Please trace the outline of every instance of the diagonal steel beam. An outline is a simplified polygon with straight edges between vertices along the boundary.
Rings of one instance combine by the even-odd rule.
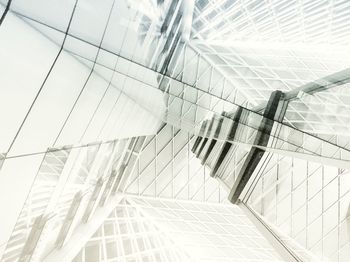
[[[258,132],[255,138],[254,145],[263,146],[267,146],[270,139],[270,135],[274,124],[274,119],[283,119],[286,110],[286,106],[279,106],[284,103],[283,96],[285,95],[280,91],[274,91],[271,95],[268,103],[265,109],[260,125]],[[253,146],[250,151],[237,177],[228,197],[230,202],[236,205],[238,199],[259,163],[263,156],[266,150]]]

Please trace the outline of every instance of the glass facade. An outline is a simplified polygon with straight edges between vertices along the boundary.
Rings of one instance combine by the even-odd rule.
[[[307,261],[348,262],[350,258],[350,178],[350,99],[349,87],[350,2],[339,0],[281,0],[277,1],[243,0],[100,0],[0,0],[0,261],[90,261],[246,261]]]

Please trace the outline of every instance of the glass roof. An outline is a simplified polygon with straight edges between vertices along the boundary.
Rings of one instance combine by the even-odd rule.
[[[193,37],[203,38],[210,41],[217,40],[224,43],[230,43],[233,41],[252,41],[294,43],[323,44],[348,45],[350,25],[349,20],[350,13],[349,8],[349,2],[340,0],[332,1],[323,0],[319,1],[299,1],[295,0],[269,1],[250,0],[246,1],[226,0],[196,0],[193,22]]]
[[[0,261],[19,261],[246,261],[315,261],[348,262],[350,255],[349,215],[350,169],[349,82],[350,2],[342,0],[190,0],[63,0],[0,0],[0,236]]]
[[[73,261],[101,261],[111,258],[129,261],[249,261],[282,261],[253,225],[247,221],[245,216],[239,208],[231,205],[205,204],[205,203],[164,200],[149,198],[140,198],[128,196],[112,213]]]

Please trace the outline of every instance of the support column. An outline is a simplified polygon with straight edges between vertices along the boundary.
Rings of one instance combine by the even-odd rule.
[[[202,166],[205,163],[213,149],[217,142],[217,139],[213,138],[210,143],[207,150],[204,155],[201,161]],[[214,137],[219,137],[219,136],[223,122],[225,116],[226,116],[225,112],[224,112],[221,114],[222,116],[219,121],[219,122],[215,131]]]
[[[214,118],[213,117],[210,121],[205,137],[203,139],[198,151],[197,150],[196,157],[198,158],[203,150],[205,146],[208,141],[209,138],[208,137],[210,134],[213,127],[214,122]]]
[[[275,120],[282,120],[284,116],[286,109],[286,105],[283,100],[284,94],[280,91],[274,91],[271,95],[267,105],[264,111],[263,117],[260,124],[257,134],[255,138],[254,145],[261,146],[267,146],[273,126]],[[253,146],[252,147],[238,175],[232,188],[228,198],[231,203],[236,204],[238,199],[246,185],[259,163],[265,152],[265,149],[260,148]]]
[[[217,172],[219,168],[233,144],[231,143],[233,142],[225,142],[213,167],[211,170],[210,175],[211,177],[215,177]],[[229,141],[233,141],[236,134],[237,129],[239,124],[239,120],[242,114],[243,110],[242,106],[241,108],[240,106],[235,113],[234,117],[233,118],[233,123],[231,127],[230,131],[226,140]]]
[[[195,153],[198,147],[202,141],[203,137],[202,136],[198,136],[196,139],[194,144],[191,150],[194,154]],[[199,134],[204,134],[205,130],[206,130],[207,122],[208,121],[203,121],[200,129]]]

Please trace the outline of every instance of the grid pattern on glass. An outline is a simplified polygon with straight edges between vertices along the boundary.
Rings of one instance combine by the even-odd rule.
[[[241,41],[257,41],[297,43],[326,44],[346,45],[349,44],[348,33],[350,29],[349,19],[350,15],[349,9],[350,5],[348,1],[343,1],[339,0],[333,1],[328,0],[318,1],[291,1],[287,0],[277,1],[265,1],[253,0],[245,1],[223,0],[218,1],[204,0],[197,0],[194,11],[193,26],[195,30],[192,37],[201,37],[209,41],[214,40],[219,40],[224,42]]]
[[[84,221],[88,220],[98,207],[103,207],[106,202],[114,196],[119,185],[116,175],[113,175],[123,163],[133,165],[128,160],[128,155],[137,153],[137,145],[143,139],[127,139],[85,146],[67,147],[69,149],[51,149],[46,153],[17,221],[2,257],[2,261],[13,261],[17,259],[31,259],[31,261],[42,261],[57,245],[62,246],[69,235]],[[95,189],[99,183],[101,187],[97,195]]]
[[[123,79],[98,65],[97,62],[103,61],[111,63],[113,68],[118,61],[117,56],[108,57],[98,46],[94,46],[42,24],[35,22],[12,11],[8,13],[1,30],[1,49],[8,50],[2,54],[1,62],[9,59],[12,66],[0,65],[6,78],[2,79],[7,83],[6,93],[1,100],[1,112],[10,111],[14,113],[9,118],[3,113],[1,117],[8,128],[1,130],[0,148],[12,155],[45,151],[49,147],[63,145],[116,139],[122,137],[150,134],[154,134],[159,126],[159,119],[146,110],[143,103],[147,103],[147,97],[143,97],[142,102],[135,94],[135,89],[131,90],[132,94],[128,96],[123,91]],[[66,50],[79,50],[92,61],[82,61]],[[163,112],[161,107],[162,103],[161,91],[158,97],[159,112]],[[16,40],[11,32],[15,32],[20,39]],[[140,122],[128,120],[128,117],[139,120]],[[20,103],[18,103],[18,94],[22,94]],[[114,83],[118,83],[119,88],[113,88]],[[27,45],[13,45],[21,42]],[[20,72],[21,78],[15,77]],[[152,100],[154,107],[156,99]],[[26,82],[26,88],[23,87]]]
[[[275,154],[269,154],[267,163],[257,172],[257,179],[252,191],[245,197],[249,206],[279,231],[293,239],[302,247],[310,251],[320,259],[338,262],[344,262],[348,260],[350,252],[349,217],[350,193],[349,188],[350,182],[348,170],[295,158],[288,157]]]
[[[40,217],[44,214],[48,207],[52,196],[60,179],[61,173],[70,154],[70,150],[61,149],[55,149],[46,153],[36,176],[35,182],[32,186],[25,202],[19,215],[16,223],[13,229],[11,237],[7,243],[6,246],[5,252],[2,257],[2,261],[13,261],[23,252],[25,244],[36,221]]]
[[[180,44],[176,52],[179,58],[170,63],[169,70],[173,77],[165,77],[134,59],[136,47],[130,51],[130,55],[104,48],[84,38],[73,30],[78,25],[76,21],[67,34],[62,30],[45,22],[31,19],[29,6],[22,9],[29,13],[25,16],[18,9],[19,4],[14,6],[7,18],[6,31],[2,31],[6,46],[9,50],[9,56],[19,53],[23,54],[21,61],[13,61],[18,64],[17,71],[26,70],[23,61],[37,61],[31,55],[39,52],[43,60],[29,76],[24,74],[23,79],[31,85],[25,92],[23,106],[14,109],[10,99],[3,101],[2,106],[16,112],[11,120],[5,119],[3,124],[9,126],[8,131],[4,132],[0,145],[5,151],[11,149],[11,154],[44,150],[49,146],[71,144],[122,137],[133,135],[144,135],[154,133],[159,125],[160,119],[174,123],[181,122],[182,115],[197,123],[202,120],[204,115],[213,111],[221,113],[223,109],[232,110],[235,104],[246,104],[246,100],[229,81],[225,80],[222,74],[213,68],[208,61],[190,47],[185,45],[183,53]],[[29,47],[17,47],[12,45],[12,36],[7,34],[15,30],[23,32],[17,35],[24,36]],[[133,26],[129,25],[123,35],[123,41],[118,48],[124,50],[132,47],[125,42],[137,42],[132,40]],[[72,12],[73,21],[85,19],[88,14],[83,6],[78,5],[76,12],[80,12],[77,17]],[[22,85],[11,78],[11,98],[15,98]],[[165,111],[162,93],[159,89],[173,94],[166,97],[166,105],[169,109],[165,117],[161,114]],[[108,29],[104,35],[101,31],[104,27],[99,27],[101,45],[108,41]],[[105,21],[107,29],[112,26],[113,19],[117,4],[115,4],[109,22]],[[145,92],[150,93],[151,100],[139,95]],[[61,98],[55,91],[61,85],[68,88],[60,89]],[[5,75],[11,76],[16,72],[6,71]],[[133,122],[129,119],[139,119],[138,123]],[[53,68],[48,75],[47,68]],[[29,104],[34,106],[28,111]],[[48,112],[46,116],[39,112]],[[107,11],[107,5],[102,8]],[[47,81],[41,81],[48,76]],[[118,116],[121,121],[115,121]],[[10,70],[12,66],[5,69]]]
[[[286,113],[286,117],[291,124],[296,127],[307,132],[319,134],[338,135],[348,136],[349,132],[349,107],[350,103],[349,96],[349,84],[338,86],[310,95],[304,92],[299,92],[298,98],[289,102],[288,108]]]
[[[174,19],[177,15],[182,1],[178,1],[174,12],[172,12],[165,31],[161,31],[161,28],[164,23],[172,1],[167,0],[158,5],[151,1],[143,1],[140,7],[135,1],[129,0],[121,1],[107,0],[102,3],[79,1],[70,1],[63,4],[59,1],[54,1],[49,5],[44,1],[38,0],[30,5],[24,1],[14,1],[11,5],[10,11],[15,14],[25,18],[29,23],[36,22],[62,32],[66,32],[68,26],[67,34],[92,45],[130,58],[140,63],[150,66],[151,62],[156,60],[169,53],[169,50],[165,48],[171,31],[175,35],[174,29],[181,28],[181,20],[174,24]],[[90,22],[92,19],[94,22],[91,27],[87,28],[83,25]],[[70,13],[74,7],[76,4],[71,23],[69,23],[70,17]],[[45,27],[40,28],[46,33]],[[86,53],[90,50],[84,50]]]
[[[226,81],[222,74],[216,70],[199,54],[189,47],[184,47],[182,52],[177,59],[168,76],[133,62],[120,56],[101,51],[101,56],[112,57],[116,60],[115,64],[105,60],[97,61],[96,71],[102,76],[113,73],[113,78],[110,83],[111,87],[121,91],[123,94],[142,105],[144,110],[148,112],[156,118],[161,119],[165,122],[191,130],[193,126],[197,125],[207,116],[213,113],[220,113],[223,111],[231,111],[235,109],[237,105],[247,105],[246,98],[228,81]],[[86,62],[93,62],[75,49],[68,52],[72,55]],[[152,93],[154,98],[151,103],[139,95],[145,93],[143,92]],[[160,96],[163,94],[159,90],[165,93],[164,98]],[[156,108],[153,102],[158,102]],[[166,111],[162,115],[162,110]],[[161,79],[158,83],[157,79]]]
[[[224,46],[219,43],[211,45],[205,41],[193,41],[190,44],[195,50],[208,59],[215,68],[225,76],[226,80],[233,84],[248,100],[251,104],[256,106],[265,101],[267,101],[272,91],[276,90],[289,91],[309,82],[320,78],[349,67],[348,60],[342,58],[349,57],[349,53],[342,49],[323,47],[317,48],[305,45],[304,47],[293,46],[287,47],[281,46],[252,44],[247,43],[235,44],[228,46]]]
[[[225,128],[219,132],[216,132],[216,127],[220,124],[220,120],[223,116],[214,115],[210,121],[213,121],[213,124],[209,131],[204,131],[199,128],[195,133],[200,136],[206,137],[212,139],[217,139],[241,145],[249,146],[253,146],[272,152],[277,152],[286,155],[299,155],[300,158],[307,157],[317,162],[326,161],[330,164],[337,165],[343,168],[349,168],[350,150],[342,144],[348,140],[341,140],[335,141],[331,138],[328,139],[307,133],[286,124],[275,121],[271,122],[272,130],[267,144],[263,146],[256,144],[254,140],[257,134],[264,133],[264,130],[260,130],[260,126],[263,120],[263,116],[260,114],[243,108],[244,118],[239,118],[237,130],[239,130],[237,135],[232,138],[229,138],[229,130]],[[227,117],[224,117],[224,121],[233,122],[235,121]]]
[[[160,230],[157,225],[150,219],[146,217],[135,207],[129,204],[127,200],[123,200],[113,211],[74,259],[74,262],[112,261],[150,261],[166,261],[171,262],[194,261],[174,242],[170,236]]]
[[[20,171],[25,171],[27,183],[38,172],[19,168],[18,154],[30,154],[24,166],[33,169],[42,156],[44,165],[37,164],[39,171],[56,173],[66,169],[64,176],[74,166],[73,179],[49,197],[38,203],[36,197],[45,195],[55,184],[45,181],[46,188],[27,185],[19,188],[29,192],[29,198],[24,198],[24,212],[28,200],[33,211],[23,231],[15,229],[15,243],[11,240],[5,254],[11,260],[24,245],[25,255],[40,260],[50,230],[54,225],[62,225],[63,232],[79,228],[78,217],[93,218],[97,207],[103,205],[113,191],[123,191],[127,182],[125,178],[131,178],[130,190],[135,194],[222,202],[224,195],[216,182],[208,179],[209,170],[196,161],[189,152],[190,136],[185,131],[193,133],[203,120],[223,111],[232,111],[239,105],[249,106],[265,101],[271,91],[277,88],[285,91],[344,67],[349,57],[339,45],[347,43],[349,3],[334,1],[313,1],[305,3],[291,1],[267,2],[250,1],[236,4],[232,1],[197,0],[193,32],[199,40],[191,39],[188,46],[179,42],[182,1],[156,1],[143,1],[141,9],[137,1],[121,1],[107,0],[102,2],[70,1],[50,1],[36,0],[35,4],[20,0],[15,0],[2,24],[0,34],[1,63],[2,79],[6,85],[6,96],[0,96],[1,122],[7,128],[0,130],[0,152],[7,152],[0,178],[9,184],[1,185],[1,191],[6,192],[10,199],[19,199],[21,194],[2,190],[9,185],[14,185],[16,178],[7,179]],[[301,157],[316,155],[320,160],[349,160],[350,154],[336,145],[338,141],[328,143],[283,125],[275,125],[279,140],[270,145],[270,149],[296,153]],[[113,145],[92,146],[92,152],[72,149],[66,163],[46,165],[44,153],[50,146],[83,143],[127,137],[154,134],[162,120],[181,128],[167,127],[154,137],[148,137],[148,154],[139,154],[143,145],[137,150],[132,146],[123,153]],[[301,96],[313,111],[318,109],[312,104],[328,101],[322,121],[334,120],[332,128],[340,131],[339,123],[345,124],[348,119],[337,111],[347,112],[346,100],[338,104],[338,98],[318,94],[310,100]],[[240,38],[234,40],[277,40],[288,45],[282,49],[280,44],[259,48],[248,41],[226,46],[215,43],[215,39],[225,38],[231,41],[230,34]],[[235,180],[231,170],[238,167],[245,155],[235,150],[227,165],[223,165],[221,179],[229,186]],[[239,142],[250,145],[257,128],[254,124],[243,122],[242,130],[246,132]],[[81,191],[83,197],[80,214],[72,222],[70,215]],[[23,232],[26,236],[33,233],[38,245],[34,251],[24,243],[26,238],[17,239]],[[302,34],[297,38],[289,23],[301,18],[303,26],[298,27]],[[233,23],[225,21],[231,15],[240,14],[244,8],[244,15]],[[239,23],[256,26],[254,33]],[[216,23],[215,35],[206,35]],[[310,113],[302,120],[315,121]],[[325,130],[314,122],[314,131]],[[42,206],[50,205],[49,212],[42,212]],[[248,31],[257,38],[242,37]],[[321,46],[316,48],[316,44],[332,44],[331,48]],[[169,22],[163,29],[159,27],[167,18]],[[302,114],[303,105],[298,104],[296,110]],[[260,115],[251,113],[252,119],[259,120]],[[328,118],[335,110],[338,119]],[[209,24],[203,28],[198,25],[206,20]],[[271,15],[278,28],[271,26]],[[336,103],[341,107],[333,108],[328,104]],[[8,210],[17,216],[20,210]],[[327,28],[322,26],[323,21],[331,25]],[[239,29],[242,35],[237,34],[232,28]],[[2,0],[0,13],[6,3]],[[56,205],[58,213],[51,212]],[[17,221],[22,222],[22,212]],[[306,42],[295,46],[297,41]],[[277,34],[266,32],[266,28]],[[164,67],[170,61],[169,68]]]
[[[108,4],[101,9],[105,10],[108,10],[109,5]],[[190,108],[190,104],[185,104],[185,106],[181,105],[181,107]],[[190,114],[191,118],[193,114],[191,111],[192,110],[186,110],[187,111],[184,113],[190,112],[189,116]],[[102,50],[98,49],[97,53],[97,57],[100,55],[100,51]],[[96,64],[96,60],[97,58],[96,58],[94,62],[93,60],[93,66],[97,65]],[[15,13],[15,14],[20,16],[19,12]],[[68,40],[65,44],[69,45],[68,44],[68,42],[69,42]],[[79,15],[83,17],[84,16],[79,13]],[[74,27],[74,26],[73,24],[72,27],[72,31]],[[13,9],[14,10],[16,10],[15,6]],[[78,10],[79,8],[81,6],[78,6]],[[187,68],[186,71],[189,71]],[[175,105],[178,105],[176,102]],[[112,5],[110,2],[111,5],[110,8]],[[103,24],[102,21],[101,24]],[[103,26],[100,27],[103,28]],[[176,99],[172,100],[175,101],[175,100]],[[43,26],[45,27],[44,24]],[[103,37],[102,34],[101,36]],[[78,19],[77,17],[76,19]],[[47,30],[49,30],[48,28]],[[65,47],[64,49],[66,49]],[[108,25],[108,22],[107,23]]]
[[[143,198],[135,198],[129,197],[128,200],[143,213],[148,217],[165,232],[171,235],[175,242],[181,244],[183,249],[197,261],[282,261],[271,246],[237,206],[209,203],[204,203],[189,201],[178,201],[161,199]]]
[[[107,24],[104,34],[102,34],[103,25],[97,26],[94,30],[99,30],[97,35],[101,35],[101,42],[89,40],[92,36],[92,31],[85,32],[83,28],[80,28],[78,24],[73,24],[71,29],[68,33],[67,40],[64,45],[64,50],[76,52],[86,59],[91,60],[88,66],[95,66],[102,62],[109,62],[110,58],[106,57],[106,53],[111,57],[117,55],[125,58],[128,60],[143,64],[139,58],[138,60],[138,53],[145,54],[144,46],[125,45],[125,43],[137,43],[140,41],[133,41],[135,37],[135,32],[133,32],[133,14],[142,15],[143,10],[131,11],[133,8],[128,11],[124,10],[126,7],[124,1],[118,1],[113,7],[110,20],[112,21]],[[189,47],[183,47],[188,50],[186,54],[180,57],[189,57],[191,60],[184,58],[183,60],[186,65],[186,70],[180,69],[187,73],[184,73],[185,77],[193,77],[188,72],[193,72],[198,70],[191,71],[191,67],[196,65],[196,59],[195,52],[191,51]],[[42,33],[51,36],[52,32],[47,32],[45,26],[46,22],[38,21],[45,25],[39,26],[36,20],[30,20],[31,16],[25,16],[29,21],[29,23],[38,29]],[[78,4],[78,17],[74,16],[74,20],[85,19],[88,15],[88,10],[85,9]],[[123,40],[113,41],[113,45],[108,41],[112,41],[109,35],[121,35],[119,34],[115,34],[118,30],[124,33],[122,39]],[[211,79],[211,69],[207,62],[202,59],[198,72],[201,73],[201,68],[206,67],[206,69],[209,73]],[[213,71],[213,82],[215,78],[215,85],[222,85],[222,83],[216,83],[219,81],[224,82],[221,75]],[[232,95],[232,90],[234,90],[231,84],[226,84],[225,91],[214,91],[217,92]],[[114,17],[125,17],[125,16],[130,19],[129,24],[125,25],[119,20],[114,21]],[[107,12],[108,8],[108,4],[105,3],[103,7],[99,7],[98,12]],[[20,6],[13,6],[13,10],[19,9],[28,12],[31,10]],[[33,15],[36,18],[40,12],[36,9]],[[23,16],[23,14],[19,11],[14,11],[16,15]],[[58,28],[54,26],[50,29],[62,32]],[[127,16],[128,12],[131,12],[130,18]],[[181,49],[183,45],[179,45],[177,49]],[[143,23],[136,18],[136,24],[138,22]],[[116,47],[120,48],[116,50],[110,49]],[[52,26],[48,21],[47,25]],[[166,2],[169,6],[169,1],[165,1]],[[151,48],[151,50],[158,49],[156,48]],[[196,80],[199,81],[199,75]],[[119,5],[123,5],[122,9]],[[126,51],[130,48],[130,52]],[[178,54],[182,54],[180,50]],[[109,4],[112,5],[111,0]],[[99,23],[103,23],[100,20]],[[113,25],[110,23],[114,22]],[[150,27],[153,28],[158,26]],[[107,47],[104,46],[105,43]]]
[[[246,97],[251,104],[256,105],[267,100],[271,92],[276,89],[287,91],[331,73],[348,67],[349,65],[343,57],[349,57],[346,47],[349,43],[350,22],[348,22],[350,15],[348,11],[349,3],[345,1],[288,1],[259,1],[255,0],[242,2],[231,0],[216,1],[204,0],[197,0],[195,6],[193,22],[191,46],[207,59],[219,71],[224,74],[226,80],[232,83]]]
[[[43,165],[44,173],[51,171],[60,172],[53,184],[54,190],[46,196],[45,200],[37,203],[32,203],[33,198],[29,196],[27,202],[30,201],[27,207],[35,209],[35,213],[28,212],[28,220],[22,214],[19,219],[25,219],[29,224],[25,228],[21,226],[13,232],[2,259],[9,262],[22,255],[30,258],[34,261],[41,260],[46,257],[51,257],[51,253],[58,247],[64,246],[74,234],[75,230],[79,230],[81,224],[93,219],[95,211],[104,207],[106,202],[117,192],[131,192],[130,188],[135,183],[133,174],[139,171],[140,166],[147,165],[150,157],[155,159],[151,160],[155,163],[160,173],[153,173],[155,187],[159,190],[150,193],[145,190],[137,192],[132,192],[141,195],[163,196],[171,198],[190,199],[219,202],[226,199],[226,194],[215,180],[209,180],[208,171],[206,167],[201,166],[199,160],[195,159],[189,149],[192,136],[171,126],[165,125],[156,136],[128,139],[90,145],[67,147],[70,153],[62,163],[61,159],[58,164],[46,165],[44,160]],[[48,189],[48,181],[41,181],[38,176],[31,190],[31,195],[36,194],[42,196],[43,191]],[[169,190],[160,186],[164,185],[164,179],[169,180],[168,173],[164,171],[170,168],[180,173],[176,176],[171,177],[168,185],[174,192],[169,195]],[[141,172],[136,180],[139,188],[150,186],[146,183],[142,184],[144,177],[148,179],[150,174]],[[53,154],[59,156],[65,151],[52,149]],[[38,204],[42,202],[46,202],[47,207],[43,209],[38,209]],[[33,242],[33,232],[35,232],[37,242]],[[155,152],[149,151],[153,144]],[[44,159],[53,159],[50,155]],[[32,248],[27,248],[29,241]],[[174,156],[172,151],[177,152]],[[167,176],[162,176],[165,172]],[[18,222],[22,225],[22,220]],[[23,235],[21,239],[17,237]],[[40,228],[39,232],[35,231]]]
[[[217,70],[216,64],[212,64],[208,58],[203,53],[205,52],[199,52],[190,45],[185,45],[183,46],[179,45],[176,49],[182,49],[182,52],[179,51],[179,57],[174,60],[174,64],[169,69],[169,75],[178,80],[201,91],[211,94],[217,98],[226,101],[240,105],[248,105],[247,101],[248,99],[239,89],[239,88],[227,79],[221,71]]]
[[[227,193],[221,187],[217,181],[210,178],[208,168],[201,165],[200,161],[190,150],[191,145],[195,137],[184,130],[180,130],[170,125],[165,125],[158,131],[157,135],[148,138],[137,162],[134,170],[131,174],[125,192],[138,195],[177,199],[184,199],[213,202],[221,202],[227,199]]]

